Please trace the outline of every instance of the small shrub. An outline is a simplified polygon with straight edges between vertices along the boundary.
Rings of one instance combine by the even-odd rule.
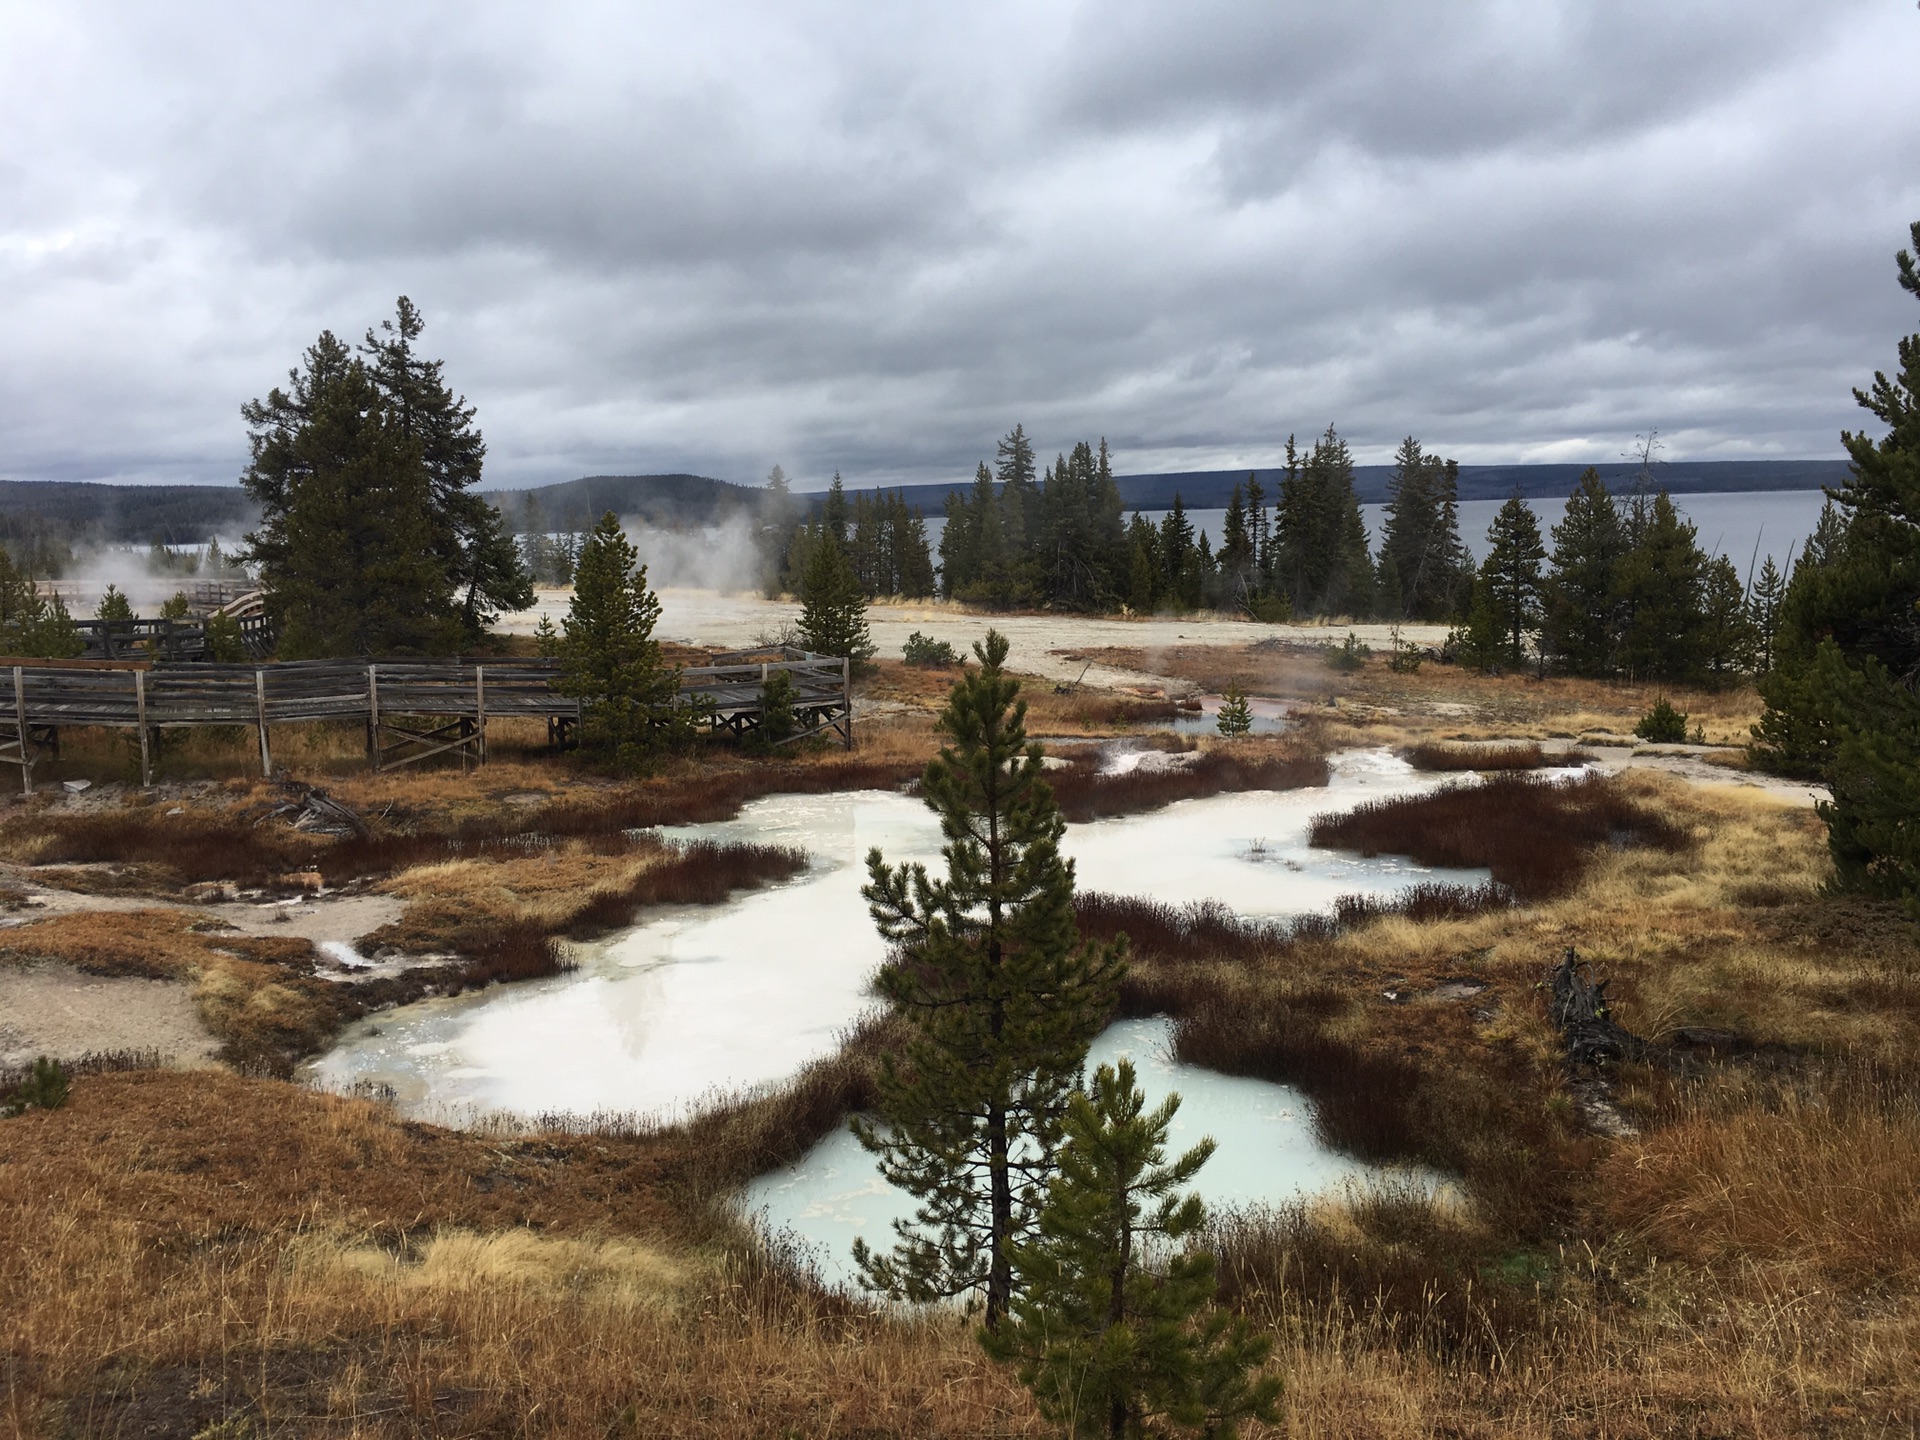
[[[1252,727],[1252,715],[1246,694],[1235,679],[1227,686],[1217,718],[1216,727],[1220,735],[1229,738],[1238,738],[1248,734]]]
[[[35,1060],[28,1074],[0,1104],[0,1114],[11,1118],[31,1109],[53,1110],[61,1107],[67,1100],[70,1088],[68,1073],[62,1065],[48,1057],[42,1056]]]
[[[791,671],[779,670],[768,674],[762,693],[762,711],[758,737],[770,747],[794,735],[799,725],[794,709],[794,687]]]
[[[1357,634],[1350,630],[1344,642],[1337,647],[1330,642],[1322,647],[1327,665],[1338,672],[1349,673],[1361,670],[1372,653],[1371,647],[1358,640]]]
[[[1688,714],[1676,709],[1665,697],[1661,697],[1655,704],[1635,725],[1633,734],[1651,743],[1674,744],[1687,742],[1688,736]]]
[[[1254,596],[1247,601],[1247,608],[1251,618],[1258,623],[1279,624],[1288,622],[1291,618],[1291,604],[1286,598],[1273,596]]]
[[[916,630],[908,638],[903,648],[904,660],[907,665],[924,668],[947,669],[964,666],[964,659],[948,642],[930,637]]]
[[[1418,671],[1426,655],[1422,648],[1410,641],[1403,641],[1396,625],[1392,632],[1390,650],[1387,663],[1392,673],[1411,674]]]

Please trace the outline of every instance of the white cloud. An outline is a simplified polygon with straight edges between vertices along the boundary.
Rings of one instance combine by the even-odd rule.
[[[308,11],[19,5],[0,12],[0,250],[0,475],[229,481],[245,457],[238,404],[274,384],[323,326],[353,336],[411,294],[454,383],[479,405],[496,481],[526,485],[591,472],[685,469],[751,480],[777,460],[806,480],[962,477],[1017,418],[1051,451],[1104,433],[1124,469],[1268,462],[1286,433],[1336,423],[1373,459],[1409,431],[1464,459],[1613,458],[1633,432],[1658,424],[1680,457],[1833,454],[1856,384],[1916,325],[1889,263],[1920,207],[1919,14],[1878,0],[1758,0],[1748,5],[1555,0],[1259,6],[1238,3],[881,7],[822,2],[796,5],[334,6]]]

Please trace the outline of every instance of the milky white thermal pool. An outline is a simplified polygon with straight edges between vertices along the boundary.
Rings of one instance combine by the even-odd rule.
[[[1310,1103],[1293,1087],[1218,1073],[1171,1059],[1169,1020],[1139,1019],[1115,1023],[1093,1044],[1086,1069],[1131,1058],[1149,1108],[1174,1091],[1182,1100],[1169,1131],[1167,1154],[1169,1161],[1209,1136],[1218,1146],[1191,1186],[1212,1208],[1253,1208],[1395,1175],[1425,1184],[1433,1177],[1410,1170],[1386,1170],[1328,1150],[1316,1139]],[[759,1177],[746,1188],[741,1205],[765,1230],[799,1239],[827,1281],[851,1284],[856,1278],[850,1250],[855,1237],[884,1252],[894,1243],[893,1220],[911,1218],[915,1201],[887,1184],[850,1129],[843,1126],[794,1164]]]
[[[581,967],[573,974],[408,1005],[358,1023],[309,1072],[329,1087],[369,1082],[391,1086],[407,1113],[456,1122],[481,1113],[632,1112],[670,1117],[719,1095],[776,1084],[836,1047],[837,1038],[872,1002],[867,982],[886,954],[859,895],[867,849],[878,845],[890,861],[938,862],[938,822],[918,798],[872,791],[815,796],[776,795],[753,802],[731,821],[662,829],[666,836],[800,845],[813,859],[805,875],[716,905],[658,910],[633,929],[574,949]],[[1078,886],[1176,904],[1213,899],[1250,918],[1282,917],[1323,910],[1340,894],[1391,894],[1423,880],[1479,882],[1483,871],[1435,871],[1395,857],[1364,858],[1306,847],[1309,817],[1380,797],[1429,789],[1439,783],[1382,750],[1335,756],[1331,783],[1324,788],[1228,794],[1181,802],[1148,814],[1069,827],[1063,850],[1076,861]]]

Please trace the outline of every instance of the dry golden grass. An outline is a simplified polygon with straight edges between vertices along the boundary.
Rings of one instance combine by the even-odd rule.
[[[11,1436],[149,1434],[190,1436],[225,1421],[238,1433],[776,1436],[796,1434],[1011,1435],[1038,1433],[1028,1405],[1009,1377],[987,1366],[956,1319],[896,1321],[813,1296],[764,1250],[691,1248],[652,1196],[656,1144],[605,1137],[482,1138],[402,1124],[367,1103],[313,1095],[282,1084],[210,1075],[147,1074],[84,1079],[67,1109],[8,1122],[0,1132],[0,1230],[28,1242],[0,1248],[0,1432]]]

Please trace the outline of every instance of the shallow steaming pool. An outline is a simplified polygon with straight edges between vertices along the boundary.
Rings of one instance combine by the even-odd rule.
[[[741,894],[719,906],[662,909],[631,930],[574,949],[581,967],[570,975],[414,1004],[362,1021],[310,1069],[319,1082],[339,1089],[362,1082],[389,1085],[408,1114],[456,1123],[484,1113],[629,1112],[672,1117],[725,1094],[778,1083],[837,1046],[837,1038],[872,1001],[867,982],[886,954],[859,895],[866,851],[877,844],[891,861],[937,862],[940,836],[935,818],[916,797],[873,791],[816,796],[774,796],[754,801],[731,821],[664,829],[669,838],[759,841],[804,847],[813,859],[809,871],[790,882]],[[1368,858],[1307,848],[1304,832],[1311,815],[1380,797],[1432,788],[1437,782],[1382,750],[1338,755],[1326,788],[1229,794],[1181,802],[1152,813],[1069,827],[1064,848],[1076,861],[1079,888],[1142,896],[1173,904],[1217,898],[1250,917],[1283,917],[1324,909],[1342,893],[1390,894],[1424,880],[1478,882],[1484,871],[1434,871],[1394,857]]]

